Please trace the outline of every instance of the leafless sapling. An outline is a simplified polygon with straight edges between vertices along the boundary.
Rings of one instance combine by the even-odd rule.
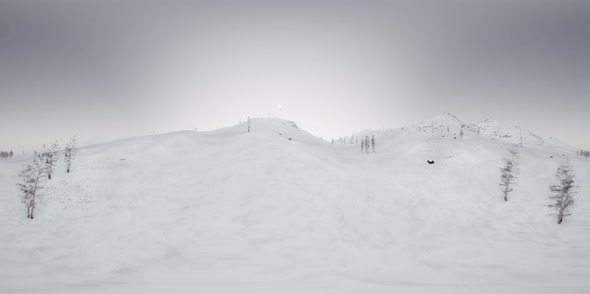
[[[247,124],[248,129],[248,133],[250,133],[251,127],[251,121],[250,117],[248,117]]]
[[[42,188],[42,182],[47,173],[47,168],[44,162],[45,156],[41,153],[34,152],[34,156],[33,163],[25,165],[19,175],[22,179],[22,182],[17,184],[19,186],[21,193],[21,200],[27,209],[27,219],[34,219],[34,213],[36,205],[41,197],[39,192]]]
[[[508,201],[508,197],[509,193],[513,190],[512,187],[514,184],[514,179],[516,179],[517,165],[518,167],[517,158],[517,153],[515,150],[509,149],[509,158],[504,158],[504,165],[501,169],[501,176],[500,187],[501,185],[505,201]]]
[[[66,145],[64,153],[64,159],[66,163],[67,174],[68,173],[70,172],[71,165],[77,151],[76,144],[76,138],[74,135]]]
[[[375,151],[375,144],[376,144],[375,140],[374,135],[372,135],[371,139],[371,143],[373,154]]]
[[[573,176],[567,163],[560,165],[557,171],[556,176],[558,180],[558,184],[550,186],[550,190],[554,194],[549,198],[554,202],[548,206],[555,208],[557,211],[557,223],[560,224],[562,223],[564,216],[570,216],[569,210],[574,202],[573,197],[573,193],[574,185]]]
[[[57,141],[56,141],[50,145],[47,149],[44,145],[44,152],[43,152],[45,167],[46,165],[47,171],[48,179],[51,179],[53,170],[57,162],[59,155],[59,147]]]

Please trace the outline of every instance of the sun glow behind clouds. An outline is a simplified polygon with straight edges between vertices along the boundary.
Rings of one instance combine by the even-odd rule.
[[[322,27],[312,32],[309,24],[301,23],[296,19],[283,19],[271,24],[262,22],[248,23],[239,27],[211,26],[213,33],[187,41],[184,35],[167,35],[157,54],[164,54],[167,58],[150,58],[154,69],[147,85],[146,95],[153,97],[155,115],[168,110],[159,123],[167,124],[166,119],[182,117],[199,120],[198,125],[205,129],[223,127],[234,122],[235,118],[277,116],[302,122],[323,117],[322,122],[317,121],[318,128],[309,131],[327,137],[347,134],[353,129],[375,126],[400,124],[379,119],[377,114],[387,108],[376,106],[382,101],[394,101],[408,96],[403,86],[410,83],[401,81],[403,65],[390,54],[385,56],[385,51],[394,52],[393,48],[381,47],[377,49],[367,37],[361,24],[345,29],[338,27]],[[161,97],[175,97],[174,108]],[[351,120],[351,112],[359,113]],[[283,107],[286,102],[289,106],[288,111]],[[372,107],[372,111],[358,112]],[[325,120],[333,121],[330,126]],[[179,115],[179,108],[183,114]]]

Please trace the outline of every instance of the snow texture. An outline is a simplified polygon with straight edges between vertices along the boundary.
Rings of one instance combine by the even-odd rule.
[[[252,133],[247,133],[247,123],[209,133],[187,131],[141,137],[80,148],[69,175],[60,160],[51,180],[47,182],[35,219],[29,221],[18,196],[18,173],[31,154],[0,161],[0,293],[427,293],[590,293],[590,203],[586,200],[590,190],[590,161],[575,155],[575,150],[553,140],[544,140],[528,131],[523,148],[516,147],[515,129],[489,120],[470,125],[447,113],[428,121],[396,130],[364,132],[377,138],[376,153],[361,154],[358,144],[330,144],[298,128],[295,123],[275,118],[252,119]],[[567,159],[576,184],[575,204],[561,225],[556,224],[555,211],[548,207],[556,170]],[[519,174],[508,202],[504,201],[499,181],[500,170],[509,148],[519,148]],[[462,140],[458,137],[462,124],[466,133]]]

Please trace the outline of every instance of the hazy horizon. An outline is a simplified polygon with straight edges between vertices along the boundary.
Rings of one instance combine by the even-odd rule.
[[[173,130],[158,130],[154,129],[150,132],[128,136],[124,136],[113,138],[105,138],[91,137],[83,135],[75,134],[58,139],[53,139],[52,141],[44,142],[40,145],[32,148],[24,147],[20,149],[16,149],[12,148],[2,149],[4,151],[14,151],[16,155],[27,152],[38,151],[42,149],[43,145],[49,146],[51,142],[58,141],[59,147],[63,148],[63,145],[69,141],[75,135],[79,147],[114,142],[135,137],[166,134],[166,133],[188,131],[205,132],[209,132],[232,127],[241,124],[245,124],[249,118],[253,120],[258,119],[279,119],[291,121],[297,124],[299,128],[309,133],[314,136],[321,138],[328,142],[332,139],[337,139],[343,137],[349,137],[360,132],[367,131],[392,130],[419,124],[432,118],[448,113],[455,116],[466,124],[473,123],[489,119],[496,120],[492,118],[479,119],[475,121],[464,121],[461,117],[449,112],[442,112],[431,117],[398,126],[391,127],[383,126],[380,128],[369,128],[359,129],[329,137],[323,136],[307,128],[305,124],[302,124],[297,121],[288,118],[276,116],[274,113],[263,116],[247,117],[241,118],[230,124],[209,129],[190,128]],[[499,122],[504,124],[506,127],[517,126],[541,136],[546,139],[550,137],[556,137],[549,134],[545,134],[539,133],[524,126],[507,122]],[[557,136],[556,138],[572,147],[578,147],[567,143]],[[253,127],[256,127],[255,122]]]
[[[304,129],[326,139],[347,135],[365,129],[397,128],[449,112],[468,122],[490,118],[509,124],[516,124],[544,136],[553,136],[574,147],[590,149],[590,140],[585,129],[588,123],[590,67],[590,2],[580,1],[362,1],[165,1],[102,1],[98,3],[63,1],[14,1],[0,2],[0,103],[0,150],[32,150],[56,140],[63,142],[76,133],[81,142],[103,142],[121,138],[197,128],[200,132],[230,126],[245,118],[275,116],[294,121]]]

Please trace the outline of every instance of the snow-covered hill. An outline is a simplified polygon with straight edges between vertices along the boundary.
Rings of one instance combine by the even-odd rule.
[[[500,122],[489,119],[476,122],[469,125],[472,129],[479,131],[481,135],[490,138],[504,141],[520,145],[521,142],[529,147],[538,146],[548,146],[564,150],[565,151],[573,151],[572,147],[565,144],[554,137],[543,138],[542,136],[536,134],[531,131],[515,125],[508,126]]]
[[[449,113],[441,113],[441,114],[428,120],[419,122],[417,125],[421,127],[428,128],[435,127],[435,131],[438,127],[440,129],[445,130],[447,126],[454,128],[459,128],[465,125],[465,123],[453,114]]]
[[[361,154],[358,144],[330,144],[303,131],[292,122],[273,118],[251,120],[252,131],[247,133],[247,123],[203,134],[189,131],[134,138],[80,149],[70,175],[61,166],[44,191],[44,200],[34,221],[28,220],[18,198],[17,175],[22,164],[31,159],[29,155],[0,161],[0,293],[313,293],[588,293],[590,289],[590,204],[586,198],[590,191],[590,162],[549,144],[516,146],[514,140],[494,139],[495,134],[515,134],[511,131],[495,133],[500,127],[491,123],[466,124],[447,114],[410,127],[377,133],[376,153]],[[557,225],[549,199],[549,185],[556,184],[555,173],[559,165],[568,161],[578,186],[575,206],[563,224]],[[509,202],[505,202],[499,186],[501,164],[510,148],[518,151],[519,172]],[[464,137],[458,135],[463,124]]]
[[[487,119],[471,123],[467,123],[450,113],[443,113],[428,120],[419,122],[416,124],[398,129],[380,131],[370,130],[366,130],[358,133],[357,136],[361,137],[374,135],[387,137],[396,136],[403,132],[411,134],[417,131],[422,132],[428,132],[442,136],[448,136],[459,137],[462,129],[464,134],[468,132],[476,133],[481,137],[505,142],[520,146],[532,148],[536,149],[551,150],[557,152],[572,154],[576,152],[577,150],[554,137],[543,137],[529,130],[516,125],[507,124],[491,119]]]

